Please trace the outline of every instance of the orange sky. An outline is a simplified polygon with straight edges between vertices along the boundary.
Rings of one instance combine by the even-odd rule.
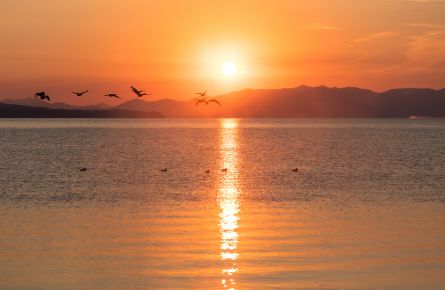
[[[170,97],[180,99],[194,98],[193,92],[209,88],[210,96],[245,88],[270,88],[293,87],[300,85],[356,86],[380,90],[397,87],[445,87],[445,1],[411,0],[378,0],[302,1],[290,0],[262,1],[146,0],[41,0],[37,1],[17,0],[2,0],[0,4],[0,99],[32,96],[36,90],[45,90],[59,101],[82,104],[114,101],[102,97],[104,93],[115,92],[130,99],[129,85],[147,89],[155,94],[150,99]],[[231,78],[220,75],[220,64],[230,59],[238,65],[238,74]],[[89,89],[91,94],[75,100],[70,91]]]

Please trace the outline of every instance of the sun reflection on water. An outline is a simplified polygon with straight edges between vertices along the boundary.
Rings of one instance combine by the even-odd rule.
[[[222,173],[219,183],[219,192],[218,201],[220,209],[220,231],[221,235],[220,256],[223,265],[221,282],[224,288],[231,290],[235,290],[236,282],[236,275],[238,271],[236,262],[238,258],[237,243],[238,245],[238,231],[237,233],[239,214],[239,201],[238,172],[237,141],[238,138],[237,119],[221,119],[220,168],[227,168],[227,172]]]

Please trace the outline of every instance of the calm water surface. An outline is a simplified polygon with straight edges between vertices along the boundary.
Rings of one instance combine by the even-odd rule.
[[[37,289],[238,289],[445,289],[445,120],[257,120],[233,119],[187,120],[93,120],[89,119],[19,120],[2,119],[0,123],[0,290]],[[83,167],[89,168],[85,173],[78,170]]]

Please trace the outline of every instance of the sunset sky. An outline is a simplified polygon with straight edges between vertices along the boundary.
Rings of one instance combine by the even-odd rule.
[[[379,0],[305,1],[287,0],[265,1],[245,1],[233,0],[215,1],[129,0],[125,1],[109,0],[2,0],[0,4],[0,99],[31,97],[36,91],[45,90],[59,101],[81,104],[115,101],[104,98],[104,93],[115,92],[128,99],[132,97],[129,86],[133,85],[154,93],[149,99],[169,98],[184,99],[193,98],[196,91],[208,89],[211,96],[245,88],[272,88],[293,87],[301,85],[356,86],[380,91],[397,87],[445,87],[445,1]],[[224,76],[220,68],[225,61],[236,65],[238,71],[232,76]],[[76,99],[70,91],[89,89],[90,95]]]

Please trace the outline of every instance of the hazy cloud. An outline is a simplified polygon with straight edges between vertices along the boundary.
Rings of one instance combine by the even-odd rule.
[[[311,30],[333,31],[338,30],[338,28],[333,26],[326,25],[318,23],[311,23],[313,24],[309,25],[308,29]]]
[[[375,40],[387,37],[394,36],[399,34],[399,32],[391,31],[382,31],[384,32],[379,32],[370,34],[356,39],[355,38],[354,42],[359,43],[361,43]]]
[[[436,24],[428,23],[407,23],[406,25],[410,26],[411,27],[421,28],[433,30],[443,30],[445,29],[445,25]]]

